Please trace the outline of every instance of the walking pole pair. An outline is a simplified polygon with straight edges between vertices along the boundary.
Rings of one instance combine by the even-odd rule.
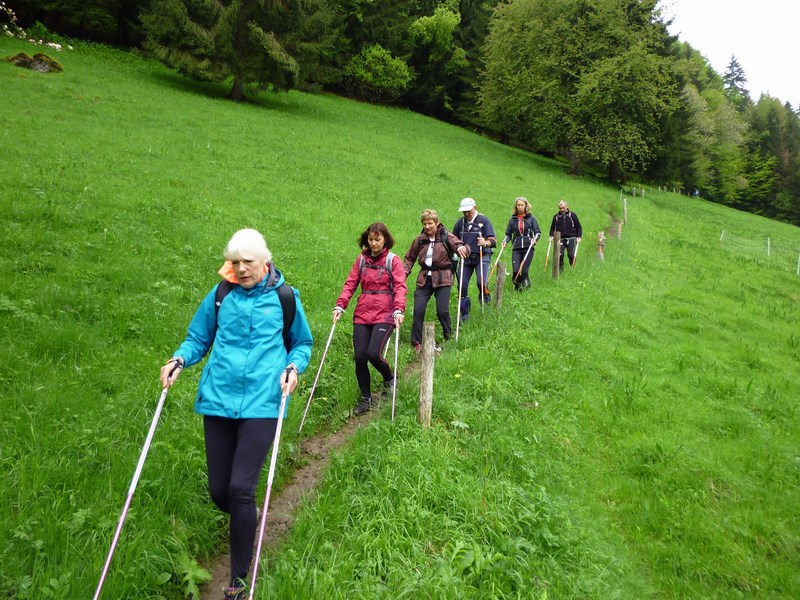
[[[322,370],[326,355],[330,345],[338,319],[334,320],[334,321],[328,337],[316,376],[311,389],[309,397],[303,415],[299,429],[301,433],[316,387]]]
[[[269,470],[264,507],[259,526],[259,532],[258,539],[254,561],[253,572],[249,594],[249,600],[253,600],[256,580],[267,516],[272,484],[273,482],[282,427],[284,419],[284,413],[289,395],[287,392],[282,392],[277,424]]]
[[[463,257],[459,257],[459,266],[458,289],[457,316],[456,331],[455,338],[458,342],[460,319],[461,321],[461,302],[462,296],[461,287],[461,283],[463,280]]]
[[[169,386],[163,388],[154,415],[153,419],[136,467],[116,530],[93,598],[95,600],[99,599],[120,535],[123,526],[136,488],[142,471],[144,462],[146,458],[169,390]]]

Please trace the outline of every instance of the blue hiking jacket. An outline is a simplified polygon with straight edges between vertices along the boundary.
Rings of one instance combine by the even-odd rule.
[[[285,368],[290,362],[295,364],[299,373],[303,373],[309,363],[312,346],[312,336],[298,293],[295,289],[296,312],[289,336],[291,350],[287,354],[283,338],[283,313],[276,288],[285,283],[282,274],[271,266],[269,274],[250,291],[235,285],[221,304],[217,318],[215,318],[215,286],[204,299],[191,321],[186,338],[173,356],[184,358],[186,368],[197,363],[211,350],[210,356],[201,376],[195,403],[195,411],[200,414],[238,419],[255,418],[277,418],[281,399],[280,378]]]

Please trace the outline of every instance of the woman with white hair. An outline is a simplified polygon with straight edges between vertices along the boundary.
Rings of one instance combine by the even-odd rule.
[[[195,411],[203,416],[209,489],[212,500],[223,511],[230,514],[230,546],[231,564],[230,587],[223,592],[226,599],[244,597],[257,525],[255,493],[261,471],[275,436],[278,420],[281,397],[293,392],[310,359],[312,340],[311,332],[297,291],[287,286],[281,273],[273,266],[271,254],[262,235],[254,229],[243,229],[233,235],[223,253],[226,261],[219,273],[224,280],[207,294],[191,321],[185,341],[161,369],[160,378],[164,387],[173,385],[184,368],[198,363],[211,351],[201,376],[195,403]]]

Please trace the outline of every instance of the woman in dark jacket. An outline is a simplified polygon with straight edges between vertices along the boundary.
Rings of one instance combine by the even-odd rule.
[[[362,251],[355,260],[333,311],[333,319],[337,321],[344,312],[357,288],[361,287],[354,314],[353,342],[356,376],[362,397],[353,410],[355,415],[361,415],[372,408],[371,381],[369,362],[373,365],[383,377],[384,390],[391,390],[394,375],[388,362],[383,358],[382,349],[388,342],[395,327],[399,327],[404,317],[407,289],[403,266],[395,255],[389,252],[395,242],[384,223],[377,222],[370,225],[361,235],[358,243]]]
[[[536,219],[531,213],[530,205],[526,198],[518,197],[515,201],[514,212],[508,223],[502,244],[504,248],[508,242],[512,242],[512,254],[513,282],[516,290],[520,291],[530,287],[529,270],[533,257],[536,244],[541,234],[540,228]]]
[[[406,277],[410,274],[416,261],[421,267],[417,280],[414,296],[414,308],[411,335],[411,341],[416,351],[421,349],[423,325],[427,305],[432,295],[436,297],[437,316],[441,324],[445,341],[451,337],[452,329],[449,307],[450,292],[454,279],[452,267],[452,253],[457,253],[463,258],[470,256],[470,249],[458,238],[444,229],[435,210],[426,209],[422,212],[420,220],[423,226],[422,232],[415,238],[405,256],[403,264]]]

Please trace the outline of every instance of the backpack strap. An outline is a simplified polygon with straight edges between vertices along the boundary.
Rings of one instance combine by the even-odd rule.
[[[283,319],[283,327],[282,332],[284,345],[288,354],[291,348],[290,332],[296,313],[296,303],[293,288],[285,283],[277,288],[278,297],[281,304]],[[221,304],[224,299],[232,290],[237,285],[223,279],[217,287],[215,294],[215,331],[216,331],[218,315]]]
[[[393,288],[394,280],[392,272],[392,264],[393,260],[396,255],[388,251],[386,259],[386,265],[385,269],[389,275],[389,290],[370,290],[368,291],[362,290],[362,293],[369,294],[393,294]],[[366,268],[377,269],[381,269],[384,267],[378,267],[367,265],[363,253],[360,257],[359,270],[359,276],[362,281],[363,277]]]
[[[235,285],[239,285],[231,282],[225,279],[223,279],[219,284],[216,289],[215,296],[215,319],[218,318],[218,315],[221,304],[225,297],[231,292]],[[215,329],[216,327],[216,320],[215,322]]]
[[[285,283],[277,288],[278,296],[281,304],[283,316],[283,340],[287,353],[291,350],[290,332],[296,313],[296,302],[293,288],[289,285]]]

